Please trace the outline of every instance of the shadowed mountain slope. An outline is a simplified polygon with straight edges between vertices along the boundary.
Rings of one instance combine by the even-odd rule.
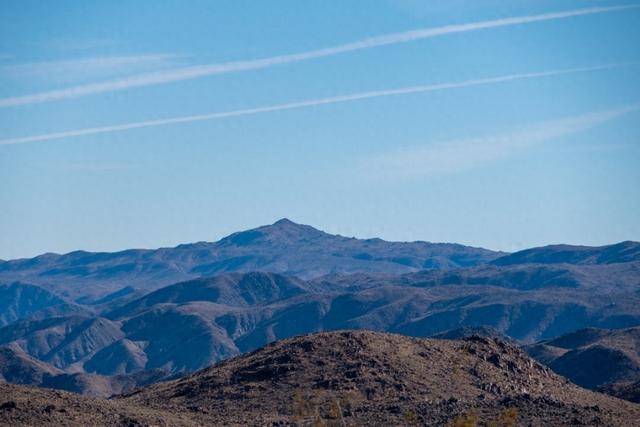
[[[18,348],[14,347],[0,347],[0,380],[12,383],[64,390],[99,397],[109,397],[168,377],[167,372],[163,371],[149,371],[139,372],[133,375],[121,375],[105,376],[82,373],[66,373],[51,365],[31,357]]]
[[[613,293],[634,292],[640,289],[640,261],[608,265],[530,264],[497,266],[487,265],[467,268],[443,270],[429,270],[392,276],[361,275],[344,275],[324,278],[326,282],[349,289],[360,289],[391,285],[398,286],[429,287],[466,285],[481,286],[493,286],[524,291],[559,288],[574,289],[590,289],[598,293]]]
[[[513,340],[496,329],[491,327],[483,326],[477,327],[463,327],[450,330],[433,335],[429,338],[435,339],[454,340],[460,340],[473,337],[494,338],[515,346],[517,346],[517,342]]]
[[[148,361],[148,358],[143,349],[145,343],[137,343],[125,338],[114,342],[100,349],[94,353],[88,361],[84,363],[83,367],[86,372],[95,373],[105,375],[127,374],[129,373],[143,371]]]
[[[608,264],[640,261],[640,242],[627,241],[615,244],[597,247],[565,245],[552,245],[543,247],[533,248],[521,251],[497,259],[491,262],[497,265],[530,264],[528,263],[549,264],[565,263],[572,264]]]
[[[47,377],[62,374],[62,372],[54,367],[36,359],[30,356],[20,349],[11,347],[0,347],[0,379],[9,382],[17,384],[36,385],[41,385]]]
[[[575,383],[584,387],[595,389],[601,388],[615,390],[615,384],[623,384],[632,383],[640,380],[640,328],[632,328],[617,330],[607,330],[590,328],[577,331],[563,335],[555,339],[539,343],[526,348],[527,352],[533,357],[549,366],[556,372],[568,378]]]
[[[640,380],[637,381],[629,382],[624,382],[608,384],[599,388],[598,387],[598,391],[604,393],[626,400],[637,403],[640,403]]]
[[[15,282],[9,285],[0,285],[0,326],[4,326],[21,319],[38,317],[41,318],[59,315],[65,315],[77,313],[87,312],[87,310],[75,305],[68,303],[54,294],[46,290],[39,287],[27,284]]]
[[[150,293],[123,306],[106,315],[111,318],[119,318],[125,314],[130,316],[158,304],[181,304],[196,301],[203,301],[237,307],[243,307],[261,305],[309,292],[309,287],[305,282],[294,277],[289,277],[268,273],[252,273],[242,274],[236,273],[234,274],[225,274],[213,277],[193,280],[172,285]]]
[[[445,425],[457,422],[499,423],[509,419],[517,423],[556,425],[581,423],[591,425],[632,425],[640,420],[640,407],[576,387],[531,359],[519,349],[490,338],[473,337],[463,341],[419,339],[381,333],[355,332],[324,333],[295,338],[271,344],[255,352],[229,360],[181,379],[151,386],[120,398],[118,402],[193,416],[204,424],[262,425],[323,422],[329,425],[397,425],[412,424]]]
[[[120,329],[118,325],[104,318],[94,317],[70,316],[72,317],[55,317],[41,320],[29,321],[21,321],[0,329],[0,345],[13,344],[29,354],[58,368],[65,369],[82,362],[90,355],[96,351],[124,337],[124,333]]]

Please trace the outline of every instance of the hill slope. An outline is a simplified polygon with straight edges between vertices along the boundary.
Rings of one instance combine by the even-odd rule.
[[[622,387],[622,385],[640,381],[640,327],[617,330],[607,330],[591,328],[577,331],[563,335],[555,339],[535,344],[526,348],[528,353],[550,367],[556,372],[568,378],[575,383],[584,387],[595,389],[609,389],[613,391]]]
[[[36,385],[41,385],[48,377],[61,374],[63,372],[49,365],[30,356],[18,348],[6,347],[0,347],[0,380],[17,384]]]
[[[552,245],[524,250],[497,259],[491,262],[496,265],[531,264],[529,263],[548,264],[553,264],[562,263],[588,265],[622,263],[627,262],[640,261],[640,242],[626,241],[615,244],[597,247],[566,245]]]
[[[16,282],[9,285],[0,285],[0,327],[7,325],[19,320],[27,318],[48,317],[56,315],[61,315],[86,312],[87,311],[78,306],[66,302],[62,299],[54,294],[37,286]]]
[[[348,331],[318,334],[295,338],[271,344],[255,352],[229,360],[179,380],[154,385],[122,397],[119,401],[178,414],[189,414],[206,424],[267,425],[292,422],[309,423],[320,418],[331,425],[358,424],[394,425],[415,423],[440,425],[473,420],[485,423],[509,420],[545,424],[632,425],[640,420],[640,407],[574,386],[531,359],[519,349],[489,338],[473,337],[463,341],[417,339],[381,333]]]
[[[518,349],[493,338],[471,337],[461,341],[418,339],[381,333],[343,331],[299,337],[271,344],[255,352],[226,361],[184,378],[143,388],[113,400],[94,399],[66,393],[0,383],[0,425],[101,425],[120,426],[153,425],[277,425],[292,423],[305,425],[322,422],[326,425],[468,425],[497,423],[501,425],[525,424],[542,425],[640,425],[640,406],[577,387],[540,365]]]
[[[13,426],[98,426],[125,427],[147,425],[195,426],[195,423],[188,418],[165,412],[155,411],[147,408],[133,407],[123,403],[82,396],[67,392],[0,383],[0,425]]]

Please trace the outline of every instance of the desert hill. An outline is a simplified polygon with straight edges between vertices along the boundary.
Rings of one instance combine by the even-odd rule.
[[[329,425],[370,425],[445,424],[475,420],[481,424],[514,422],[553,425],[571,424],[598,425],[633,425],[634,420],[640,424],[640,406],[581,389],[569,383],[516,348],[494,338],[472,337],[462,341],[419,339],[383,333],[355,331],[340,331],[299,337],[273,343],[255,352],[234,358],[178,380],[156,384],[122,397],[117,401],[178,414],[190,414],[203,423],[233,425],[279,425],[294,422],[310,424],[321,419]]]
[[[72,426],[76,427],[91,426],[129,427],[134,426],[195,426],[194,422],[187,417],[156,411],[146,408],[128,405],[124,403],[89,397],[63,391],[0,383],[0,425],[11,426]]]
[[[418,339],[384,333],[356,331],[339,331],[298,337],[270,344],[254,352],[228,360],[180,379],[148,386],[110,400],[91,398],[63,392],[0,383],[0,423],[7,425],[92,425],[127,426],[150,425],[310,425],[425,425],[640,425],[640,406],[575,386],[529,357],[523,351],[498,339],[474,336],[461,340]]]

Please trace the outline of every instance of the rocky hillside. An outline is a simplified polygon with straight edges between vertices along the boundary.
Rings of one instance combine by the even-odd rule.
[[[127,427],[136,426],[195,426],[194,422],[190,418],[172,414],[164,411],[155,411],[148,408],[133,406],[120,402],[82,396],[68,392],[0,383],[0,425],[7,426],[72,426],[76,427],[91,426]]]
[[[294,422],[305,426],[321,421],[329,425],[400,425],[423,424],[444,425],[507,424],[576,425],[640,425],[640,406],[588,391],[573,385],[530,358],[519,349],[492,338],[472,337],[462,341],[419,339],[381,333],[347,331],[303,336],[271,344],[255,352],[229,360],[179,380],[157,384],[119,398],[118,402],[191,417],[204,424],[235,425],[279,425]]]
[[[155,384],[111,400],[89,398],[67,393],[0,383],[0,425],[136,426],[143,425],[322,425],[333,426],[356,425],[617,425],[631,426],[640,425],[640,406],[577,387],[536,362],[519,349],[494,338],[473,336],[460,341],[411,338],[383,333],[355,331],[340,331],[299,337],[273,343],[255,352],[226,361],[181,379]]]

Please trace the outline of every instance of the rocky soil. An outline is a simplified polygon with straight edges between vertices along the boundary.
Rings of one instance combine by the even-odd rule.
[[[120,427],[149,426],[187,426],[194,425],[194,421],[189,417],[137,406],[131,406],[124,402],[118,402],[81,396],[76,394],[62,391],[0,383],[0,425],[5,426],[116,426]]]
[[[65,392],[0,383],[0,425],[23,426],[185,426],[190,425],[261,426],[296,425],[301,426],[414,425],[485,426],[543,425],[640,426],[640,405],[579,388],[532,359],[519,349],[496,338],[473,336],[460,340],[421,339],[383,333],[358,331],[339,331],[298,337],[274,343],[252,353],[231,359],[181,379],[155,384],[109,400],[81,396]]]
[[[179,380],[154,385],[118,399],[120,402],[192,417],[199,423],[236,425],[495,425],[640,425],[640,406],[579,388],[532,359],[519,349],[494,338],[471,337],[461,341],[419,339],[390,334],[358,331],[345,331],[310,335],[277,342],[252,353],[229,360]]]

